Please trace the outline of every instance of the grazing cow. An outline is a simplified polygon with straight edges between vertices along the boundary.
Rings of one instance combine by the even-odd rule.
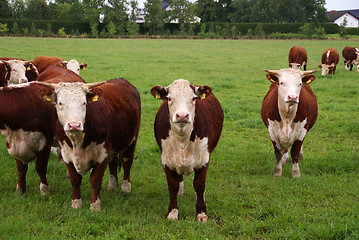
[[[183,175],[188,175],[194,171],[195,173],[193,184],[196,194],[196,213],[197,221],[207,221],[206,206],[204,198],[206,175],[209,163],[211,153],[215,148],[219,140],[223,123],[223,112],[220,104],[212,92],[211,88],[204,85],[199,87],[191,84],[186,80],[180,79],[175,81],[168,87],[156,86],[151,89],[151,93],[154,97],[164,100],[158,111],[155,119],[154,128],[156,139],[161,151],[161,161],[166,175],[170,197],[170,201],[168,209],[168,219],[178,219],[178,215],[177,194],[183,194]]]
[[[49,56],[37,56],[33,61],[39,72],[39,73],[43,72],[46,68],[52,65],[55,65],[69,69],[78,74],[80,73],[80,70],[84,70],[87,66],[87,64],[86,63],[82,63],[80,64],[77,60],[73,59],[69,61],[65,61],[60,58]]]
[[[339,60],[339,54],[337,50],[333,48],[329,48],[324,51],[324,52],[321,59],[321,65],[318,65],[318,67],[322,69],[322,76],[326,76],[327,74],[331,74],[335,75],[336,65],[338,64]]]
[[[49,193],[49,189],[46,177],[47,164],[49,159],[50,149],[54,141],[56,123],[57,119],[56,110],[53,104],[45,101],[39,96],[39,92],[48,90],[33,83],[27,83],[0,88],[0,131],[6,139],[8,153],[16,159],[18,174],[18,179],[17,190],[21,193],[26,192],[26,173],[28,169],[28,163],[36,158],[36,170],[40,178],[40,192],[43,196]],[[47,82],[56,83],[63,81],[83,81],[81,77],[71,71],[60,67],[58,71],[65,71],[68,75],[60,74],[61,78],[53,77],[46,80]]]
[[[22,59],[10,58],[0,58],[0,87],[2,87],[14,84],[25,83],[27,82],[36,80],[39,74],[36,67],[34,65],[31,61],[26,61]]]
[[[307,62],[307,53],[305,49],[301,47],[297,46],[295,46],[290,49],[288,59],[290,68],[298,69],[302,68],[305,70],[306,70]]]
[[[298,164],[298,160],[303,158],[302,145],[307,132],[312,128],[316,120],[318,110],[316,97],[309,85],[316,77],[310,74],[318,70],[308,71],[303,71],[288,68],[276,71],[272,70],[264,70],[269,73],[266,76],[272,83],[267,94],[264,98],[262,105],[261,114],[263,122],[268,129],[268,132],[274,147],[277,162],[274,171],[274,176],[279,178],[282,174],[282,165],[289,161],[288,150],[291,146],[291,155],[293,163],[292,172],[292,177],[296,178],[300,177],[300,172]]]
[[[342,56],[344,61],[344,63],[346,70],[348,70],[352,71],[353,65],[358,65],[357,67],[357,71],[359,71],[359,50],[358,48],[346,46],[343,50],[342,52]]]
[[[113,79],[105,82],[88,84],[80,83],[67,83],[51,84],[40,82],[37,83],[47,87],[51,90],[51,95],[44,95],[45,99],[50,97],[55,104],[58,116],[57,133],[56,133],[61,149],[61,153],[68,169],[72,186],[72,208],[76,209],[82,207],[82,202],[80,190],[82,176],[92,168],[90,179],[92,190],[91,210],[100,211],[101,207],[100,198],[100,192],[103,176],[108,162],[110,173],[109,189],[117,187],[117,174],[118,156],[120,156],[124,171],[124,175],[121,189],[125,192],[131,192],[130,174],[140,123],[141,108],[140,97],[137,89],[126,80],[122,79]]]

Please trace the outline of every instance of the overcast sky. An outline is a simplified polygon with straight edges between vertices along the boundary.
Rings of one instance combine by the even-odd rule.
[[[335,10],[346,10],[355,9],[359,9],[359,0],[326,0],[326,4],[325,6],[328,11]],[[143,9],[145,0],[138,0],[139,6],[141,9],[142,7]],[[195,2],[195,0],[191,0],[189,1]]]

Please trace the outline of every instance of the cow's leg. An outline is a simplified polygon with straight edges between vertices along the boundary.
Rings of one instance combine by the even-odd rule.
[[[134,140],[130,146],[123,152],[121,154],[121,158],[123,166],[124,173],[122,185],[122,191],[125,192],[131,192],[130,172],[132,166],[134,155],[136,143],[136,140]]]
[[[118,155],[116,154],[112,156],[108,163],[109,167],[110,174],[108,188],[109,191],[112,190],[116,189],[118,186],[118,178],[117,174],[118,160]]]
[[[334,66],[332,71],[333,75],[335,75],[336,67],[337,66]]]
[[[282,159],[284,155],[284,150],[278,148],[276,143],[273,141],[272,141],[275,153],[276,159],[276,165],[274,171],[274,177],[280,177],[282,174]]]
[[[300,157],[300,153],[302,148],[303,141],[301,141],[297,140],[297,142],[296,140],[292,146],[291,151],[291,155],[293,163],[292,172],[292,177],[295,178],[299,178],[300,176],[300,171],[298,161]]]
[[[43,150],[40,151],[37,155],[37,159],[35,168],[40,178],[40,194],[43,196],[45,196],[49,194],[50,192],[46,176],[47,172],[47,168],[49,159],[50,152],[51,147],[49,146],[45,146]]]
[[[353,65],[352,63],[348,64],[350,65],[350,71],[352,71]]]
[[[82,176],[77,172],[73,164],[74,163],[69,162],[71,163],[66,163],[67,168],[69,173],[70,180],[72,187],[72,203],[71,205],[73,209],[78,209],[82,207],[82,202],[80,189],[82,180]]]
[[[197,221],[201,221],[206,222],[208,219],[206,212],[206,206],[204,196],[205,186],[206,176],[209,164],[208,162],[205,166],[200,169],[196,170],[195,171],[195,175],[193,184],[196,194],[196,215]]]
[[[108,162],[108,158],[101,163],[96,163],[92,170],[91,176],[90,177],[90,181],[92,189],[92,196],[90,208],[93,211],[99,211],[101,210],[100,193],[103,178],[106,167]]]
[[[179,188],[178,195],[182,195],[184,192],[184,186],[183,177],[181,174],[180,177]]]
[[[284,149],[284,152],[281,159],[281,164],[283,165],[284,164],[288,164],[289,162],[289,158],[288,149]]]
[[[26,175],[28,168],[28,164],[24,164],[24,163],[17,159],[16,158],[16,162],[18,174],[18,183],[16,189],[20,194],[22,194],[26,192]]]
[[[167,183],[170,196],[170,201],[168,209],[168,214],[167,219],[173,220],[177,220],[178,218],[178,211],[177,196],[179,189],[179,184],[182,178],[182,182],[183,181],[183,177],[179,175],[176,171],[172,171],[166,166],[164,166],[164,170],[166,174]]]

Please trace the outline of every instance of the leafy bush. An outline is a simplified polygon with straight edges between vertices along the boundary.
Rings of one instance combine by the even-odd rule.
[[[63,27],[59,29],[57,34],[61,36],[62,36],[66,35],[65,28]]]
[[[315,34],[316,38],[321,39],[325,39],[325,34],[326,36],[325,30],[324,28],[320,26],[321,27],[315,28]]]
[[[263,38],[265,37],[265,33],[263,29],[262,24],[258,24],[255,29],[254,32],[254,36],[258,38]]]
[[[4,24],[0,23],[0,33],[3,34],[8,32],[9,30],[7,26],[7,23]]]
[[[106,29],[107,27],[107,33],[110,35],[115,35],[117,30],[116,31],[116,27],[115,24],[111,21],[107,24]]]

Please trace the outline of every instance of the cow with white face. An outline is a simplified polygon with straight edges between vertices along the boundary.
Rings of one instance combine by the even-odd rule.
[[[333,48],[327,48],[322,55],[321,62],[321,64],[317,66],[322,69],[322,76],[327,76],[325,75],[331,74],[335,75],[336,67],[339,61],[339,54],[337,50]]]
[[[86,68],[87,66],[87,64],[83,63],[80,64],[77,60],[73,59],[69,60],[71,61],[64,61],[60,63],[60,65],[63,64],[67,69],[71,70],[77,74],[80,74],[80,70],[82,70]]]
[[[205,181],[211,153],[216,146],[219,140],[223,123],[223,112],[220,104],[212,92],[211,88],[205,85],[199,87],[191,84],[186,80],[180,79],[175,81],[168,87],[156,86],[151,89],[151,94],[156,98],[162,99],[163,102],[157,113],[154,126],[155,136],[158,144],[161,150],[161,161],[165,171],[170,195],[170,203],[168,209],[168,219],[178,219],[178,215],[177,194],[183,193],[183,175],[188,175],[195,171],[193,185],[197,196],[196,207],[197,221],[207,221],[206,206],[204,199]]]
[[[13,59],[9,60],[1,60],[0,63],[0,85],[2,86],[6,86],[15,84],[26,83],[30,81],[34,81],[39,74],[36,68],[32,63],[31,61],[26,61],[18,59]]]
[[[49,88],[53,91],[49,96],[43,96],[47,99],[51,99],[55,104],[59,122],[56,133],[61,149],[61,153],[68,169],[73,190],[72,199],[72,207],[75,209],[82,207],[82,202],[80,190],[81,180],[83,175],[92,169],[90,180],[92,189],[91,210],[99,211],[101,209],[100,196],[100,192],[103,176],[108,162],[110,171],[109,189],[117,187],[117,172],[118,158],[119,156],[124,169],[122,189],[125,193],[131,191],[130,174],[140,123],[140,113],[141,109],[140,98],[137,89],[125,79],[114,79],[104,82],[87,84],[83,83],[65,83],[53,84],[38,82],[36,83]]]
[[[87,65],[86,63],[79,63],[77,60],[73,59],[69,61],[62,60],[61,58],[50,56],[37,56],[33,61],[34,65],[38,68],[39,73],[41,73],[47,69],[48,67],[53,65],[66,68],[74,72],[79,75],[80,74],[80,70],[82,70],[86,69]]]
[[[272,83],[268,92],[263,101],[261,112],[262,119],[267,129],[274,147],[277,163],[274,172],[274,177],[280,177],[282,174],[282,165],[289,161],[288,151],[291,147],[291,155],[293,163],[292,176],[294,178],[300,177],[300,172],[298,164],[298,160],[303,157],[302,146],[306,134],[314,124],[316,120],[318,111],[316,98],[309,85],[316,77],[310,74],[318,70],[308,71],[303,71],[288,68],[290,69],[282,69],[277,71],[273,70],[264,70],[268,72],[267,77]]]

